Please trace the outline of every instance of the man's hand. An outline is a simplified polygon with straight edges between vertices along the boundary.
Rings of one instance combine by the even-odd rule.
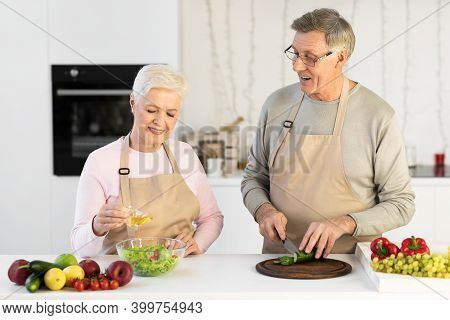
[[[309,227],[300,244],[299,249],[300,251],[304,249],[307,253],[311,252],[314,247],[316,247],[316,251],[315,258],[320,258],[322,254],[325,258],[329,255],[335,243],[335,241],[345,234],[353,234],[356,227],[356,222],[348,215],[320,222],[312,222]]]
[[[263,237],[272,241],[283,240],[286,238],[286,231],[287,219],[284,214],[279,211],[273,207],[270,203],[264,203],[257,211],[255,215],[255,219],[259,225],[259,232]]]

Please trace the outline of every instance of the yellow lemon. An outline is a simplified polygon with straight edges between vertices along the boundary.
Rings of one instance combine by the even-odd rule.
[[[65,274],[61,269],[57,268],[52,268],[45,273],[44,278],[45,285],[51,290],[59,290],[63,288],[66,282],[66,278]]]
[[[66,277],[66,281],[65,284],[66,286],[70,286],[70,283],[72,279],[80,280],[84,279],[85,275],[83,268],[77,265],[72,265],[72,266],[65,267],[63,271]]]

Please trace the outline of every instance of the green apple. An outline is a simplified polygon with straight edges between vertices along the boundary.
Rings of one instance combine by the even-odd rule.
[[[55,264],[61,268],[62,269],[66,268],[66,267],[74,265],[78,265],[78,263],[76,257],[71,254],[60,254],[55,260]]]

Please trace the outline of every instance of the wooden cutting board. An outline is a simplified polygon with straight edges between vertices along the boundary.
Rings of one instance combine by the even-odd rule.
[[[297,279],[322,279],[333,278],[343,276],[351,272],[352,268],[351,265],[345,262],[337,260],[325,258],[308,262],[286,266],[272,263],[275,259],[266,260],[261,262],[256,265],[256,270],[260,273],[264,275],[278,278]]]

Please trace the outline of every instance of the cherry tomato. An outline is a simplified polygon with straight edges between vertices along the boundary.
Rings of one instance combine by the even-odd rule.
[[[159,252],[155,250],[153,253],[153,255],[149,258],[153,261],[157,261],[159,257]]]
[[[108,290],[109,288],[109,281],[105,279],[106,280],[100,281],[100,288],[103,290]]]
[[[90,285],[90,289],[93,291],[95,291],[99,289],[100,287],[99,281],[95,279],[93,279],[92,281],[91,279]]]
[[[74,287],[77,291],[82,292],[80,291],[84,291],[84,284],[82,280],[77,280],[74,285]]]
[[[84,287],[85,289],[89,289],[90,285],[90,281],[91,282],[88,278],[85,278],[81,281],[83,281]]]
[[[112,290],[114,290],[118,288],[119,286],[119,282],[116,280],[111,280],[109,284],[109,288]]]
[[[73,278],[69,280],[69,287],[72,287],[73,289],[75,282],[78,280],[75,278]]]

